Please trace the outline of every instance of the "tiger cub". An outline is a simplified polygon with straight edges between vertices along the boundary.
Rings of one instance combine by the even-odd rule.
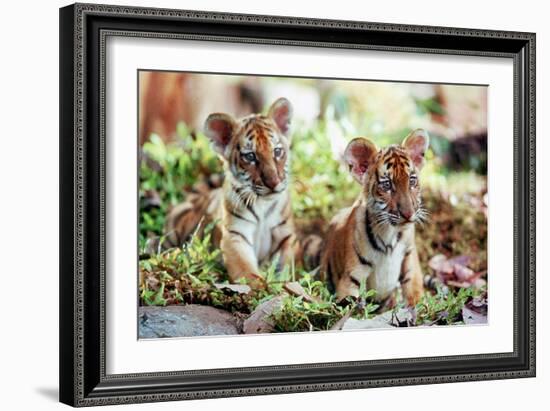
[[[379,150],[370,140],[361,137],[353,139],[346,148],[344,156],[352,175],[362,187],[362,192],[351,207],[341,210],[331,221],[321,259],[321,273],[334,285],[338,299],[348,296],[358,296],[360,282],[365,280],[367,289],[376,289],[376,301],[387,301],[400,284],[406,301],[411,306],[417,304],[423,293],[423,280],[415,240],[415,223],[426,220],[427,212],[422,206],[418,173],[424,164],[424,156],[429,144],[429,137],[426,131],[419,129],[410,133],[400,145],[393,145]]]
[[[295,239],[289,192],[290,138],[290,124],[292,116],[292,106],[286,98],[280,98],[273,103],[266,115],[254,114],[237,120],[228,114],[216,113],[210,115],[205,122],[205,133],[223,162],[225,177],[223,187],[207,193],[191,196],[187,202],[174,208],[167,218],[166,230],[179,245],[189,237],[201,222],[203,226],[213,221],[219,221],[212,235],[214,245],[220,247],[230,280],[234,282],[243,277],[248,279],[257,286],[261,286],[258,264],[279,257],[278,264],[283,265],[292,258]]]

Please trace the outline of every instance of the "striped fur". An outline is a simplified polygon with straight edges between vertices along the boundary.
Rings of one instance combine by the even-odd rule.
[[[168,216],[166,230],[174,241],[180,244],[188,239],[202,220],[203,226],[212,221],[220,221],[213,233],[214,245],[219,246],[231,280],[236,281],[243,277],[252,280],[259,279],[259,264],[278,258],[281,265],[289,261],[293,256],[295,239],[288,186],[289,182],[290,143],[289,128],[292,112],[291,104],[285,99],[281,98],[272,105],[267,115],[253,114],[238,120],[226,114],[215,113],[209,116],[205,125],[205,132],[224,164],[225,178],[223,188],[189,197],[187,202],[175,208]]]
[[[380,150],[369,140],[362,138],[353,139],[346,149],[345,158],[355,179],[362,185],[363,191],[351,207],[341,210],[331,221],[321,259],[321,272],[325,279],[334,285],[338,297],[358,296],[360,281],[365,281],[368,289],[376,289],[376,300],[381,301],[388,299],[398,287],[402,287],[404,297],[409,305],[416,305],[423,292],[423,280],[415,242],[415,223],[424,221],[428,215],[422,205],[418,173],[424,162],[424,154],[428,146],[428,134],[422,130],[416,130],[407,136],[401,145],[393,145]]]

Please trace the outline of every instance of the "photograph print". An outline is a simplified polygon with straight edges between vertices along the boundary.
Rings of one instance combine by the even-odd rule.
[[[139,70],[138,75],[139,158],[138,331],[140,339],[322,331],[326,332],[403,327],[476,326],[488,324],[487,232],[488,204],[487,165],[487,86],[362,80],[287,77]]]

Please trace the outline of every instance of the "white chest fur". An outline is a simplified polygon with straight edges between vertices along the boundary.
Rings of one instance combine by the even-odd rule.
[[[367,288],[376,290],[376,299],[382,300],[388,297],[399,285],[399,279],[401,272],[403,260],[407,251],[410,247],[409,240],[414,238],[414,226],[400,227],[388,226],[381,232],[372,233],[373,236],[372,241],[376,241],[376,247],[373,245],[366,232],[365,208],[360,206],[357,210],[357,228],[355,232],[355,241],[358,250],[361,254],[369,263],[368,265],[362,264],[358,265],[353,271],[352,275],[355,279],[366,278],[366,282]]]
[[[269,257],[273,242],[272,233],[272,229],[280,223],[281,217],[281,209],[284,205],[284,195],[287,193],[282,193],[264,197],[258,197],[254,203],[250,208],[242,207],[239,213],[244,216],[246,220],[240,219],[234,220],[234,224],[238,224],[238,231],[244,235],[252,246],[256,259],[260,262]]]
[[[256,202],[255,206],[255,210],[258,217],[258,222],[253,234],[253,244],[257,258],[261,261],[268,256],[272,243],[272,238],[270,230],[275,224],[273,220],[273,213],[266,215],[270,207],[276,207],[276,204],[273,204],[273,201],[266,201],[260,197]]]
[[[367,282],[367,288],[377,290],[376,298],[381,300],[386,298],[399,286],[399,277],[401,273],[402,262],[407,248],[403,242],[397,242],[392,250],[385,254],[377,252],[371,254],[370,259],[373,264],[372,271],[368,277]]]

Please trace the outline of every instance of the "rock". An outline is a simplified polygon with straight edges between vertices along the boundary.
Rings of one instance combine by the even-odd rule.
[[[232,335],[240,333],[236,318],[229,312],[212,307],[199,305],[184,305],[182,306],[170,306],[164,307],[140,306],[138,311],[139,315],[139,338],[159,338],[222,335]]]
[[[370,319],[358,320],[353,318],[349,318],[343,325],[342,330],[355,330],[362,329],[385,328],[395,328],[392,324],[392,314],[391,310]]]
[[[269,317],[275,310],[281,307],[283,298],[282,296],[277,296],[259,305],[243,323],[243,332],[246,334],[269,333],[273,331],[274,325]]]
[[[370,329],[379,328],[409,327],[416,324],[416,310],[413,308],[402,308],[398,310],[389,310],[384,312],[369,319],[359,320],[351,318],[347,319],[343,324],[340,329],[345,330]]]

